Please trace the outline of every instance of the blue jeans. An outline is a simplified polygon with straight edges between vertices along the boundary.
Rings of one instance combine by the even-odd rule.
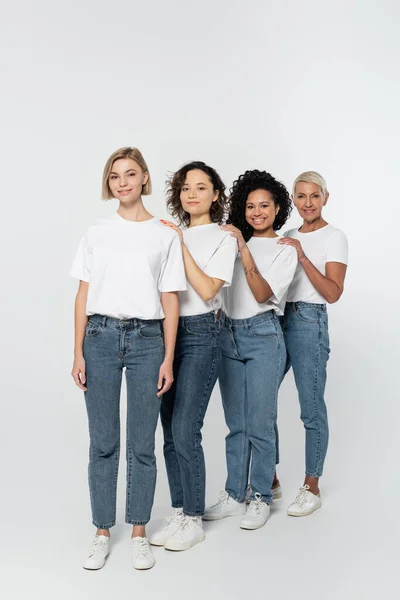
[[[314,477],[321,477],[327,450],[329,435],[326,404],[324,398],[327,373],[327,363],[330,351],[329,344],[328,321],[326,305],[301,302],[287,303],[283,320],[283,329],[287,351],[287,361],[285,375],[292,366],[301,408],[301,418],[305,427],[306,447],[305,451],[306,475]]]
[[[276,422],[278,389],[284,373],[286,354],[283,336],[280,324],[276,313],[272,310],[248,319],[225,320],[225,327],[221,333],[221,347],[222,357],[219,380],[226,422],[230,432],[226,438],[227,481],[225,490],[237,501],[242,503],[246,496],[248,482],[251,487],[251,499],[257,493],[261,495],[264,502],[272,503],[271,489],[274,477],[276,456],[274,427]]]
[[[170,490],[172,506],[176,508],[182,507],[185,514],[191,516],[202,516],[205,510],[205,466],[201,431],[211,394],[216,382],[220,360],[219,337],[220,323],[214,312],[200,315],[180,317],[174,363],[174,383],[168,392],[164,394],[161,406],[161,418],[164,434],[164,454]]]
[[[116,498],[120,443],[120,394],[123,368],[126,368],[127,400],[127,465],[126,522],[136,525],[144,525],[150,520],[156,481],[155,434],[160,408],[160,400],[156,394],[160,366],[164,358],[162,323],[158,320],[147,321],[138,319],[120,320],[99,315],[89,317],[84,342],[84,356],[86,364],[87,390],[85,394],[90,436],[89,483],[93,523],[98,528],[107,529],[116,523]]]

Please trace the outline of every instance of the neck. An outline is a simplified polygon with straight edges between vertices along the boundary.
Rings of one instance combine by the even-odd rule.
[[[275,232],[272,227],[269,228],[263,231],[258,232],[258,231],[253,230],[253,237],[262,238],[275,238],[279,236],[275,233]]]
[[[196,215],[190,216],[190,221],[189,228],[201,225],[211,224],[212,222],[209,213],[207,213],[203,215]]]
[[[327,225],[328,223],[321,217],[323,216],[319,216],[318,218],[311,222],[309,222],[303,221],[303,225],[301,226],[299,230],[303,233],[312,232],[317,230]]]
[[[141,196],[139,198],[130,204],[126,205],[123,205],[120,203],[117,213],[123,218],[130,221],[145,221],[151,219],[152,215],[146,210],[143,204]]]

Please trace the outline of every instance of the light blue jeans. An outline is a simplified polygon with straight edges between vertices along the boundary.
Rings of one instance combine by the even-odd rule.
[[[287,303],[283,320],[283,329],[287,352],[287,361],[285,375],[292,366],[298,392],[301,411],[301,418],[304,424],[306,441],[305,454],[306,475],[314,477],[321,477],[327,450],[329,435],[327,412],[324,395],[327,373],[327,366],[330,350],[329,346],[328,317],[325,304],[314,304],[303,302]]]
[[[257,493],[261,495],[263,501],[270,504],[272,500],[271,489],[274,477],[276,457],[275,438],[274,428],[277,414],[277,398],[279,386],[283,376],[286,360],[286,353],[281,326],[275,312],[271,310],[251,318],[233,320],[225,317],[225,326],[221,331],[221,347],[222,357],[219,381],[226,421],[229,431],[226,441],[227,480],[225,489],[238,503],[245,500],[248,483],[251,488],[251,499]]]
[[[86,363],[87,390],[85,394],[90,436],[89,484],[93,523],[98,528],[107,529],[115,524],[117,480],[120,446],[120,394],[123,369],[126,368],[127,400],[127,454],[126,523],[144,526],[150,519],[156,481],[155,434],[160,408],[160,400],[156,394],[160,366],[164,358],[164,346],[161,320],[146,321],[138,319],[120,320],[99,315],[89,317],[84,342],[84,356]]]

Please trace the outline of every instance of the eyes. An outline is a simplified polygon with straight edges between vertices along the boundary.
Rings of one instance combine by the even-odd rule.
[[[265,209],[269,208],[272,205],[268,203],[262,203],[264,204],[260,205],[260,208]],[[256,207],[252,204],[247,204],[245,208],[251,210],[255,208]]]
[[[187,186],[183,186],[181,189],[182,192],[187,192],[189,191],[189,187]],[[199,191],[205,191],[207,188],[204,186],[201,186],[197,188]]]
[[[317,199],[321,198],[321,194],[317,192],[311,195],[313,196],[310,197]],[[303,194],[298,194],[297,197],[299,199],[304,199],[306,196]]]
[[[126,173],[127,177],[131,178],[136,176],[136,173],[133,171]],[[115,180],[119,178],[119,176],[113,173],[113,174],[110,175],[109,180]]]

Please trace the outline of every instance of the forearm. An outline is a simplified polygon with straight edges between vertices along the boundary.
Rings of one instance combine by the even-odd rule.
[[[173,360],[175,348],[179,316],[179,298],[177,292],[166,292],[161,294],[161,301],[165,317],[163,323],[165,354],[165,360]]]
[[[217,281],[205,274],[195,261],[186,246],[183,246],[183,255],[186,277],[191,285],[204,302],[213,298],[218,292],[222,285],[218,279]]]
[[[87,318],[86,314],[87,292],[80,290],[77,294],[75,302],[74,322],[75,322],[74,350],[75,357],[83,356],[83,343],[85,335],[85,330],[88,318]]]
[[[305,255],[304,258],[300,259],[299,261],[311,283],[320,295],[329,303],[333,303],[338,301],[343,291],[343,287],[339,286],[336,282],[321,273]]]
[[[273,292],[267,281],[262,277],[258,270],[257,266],[247,245],[241,250],[240,256],[245,273],[246,279],[256,301],[260,303],[263,303],[267,301],[273,296]]]

